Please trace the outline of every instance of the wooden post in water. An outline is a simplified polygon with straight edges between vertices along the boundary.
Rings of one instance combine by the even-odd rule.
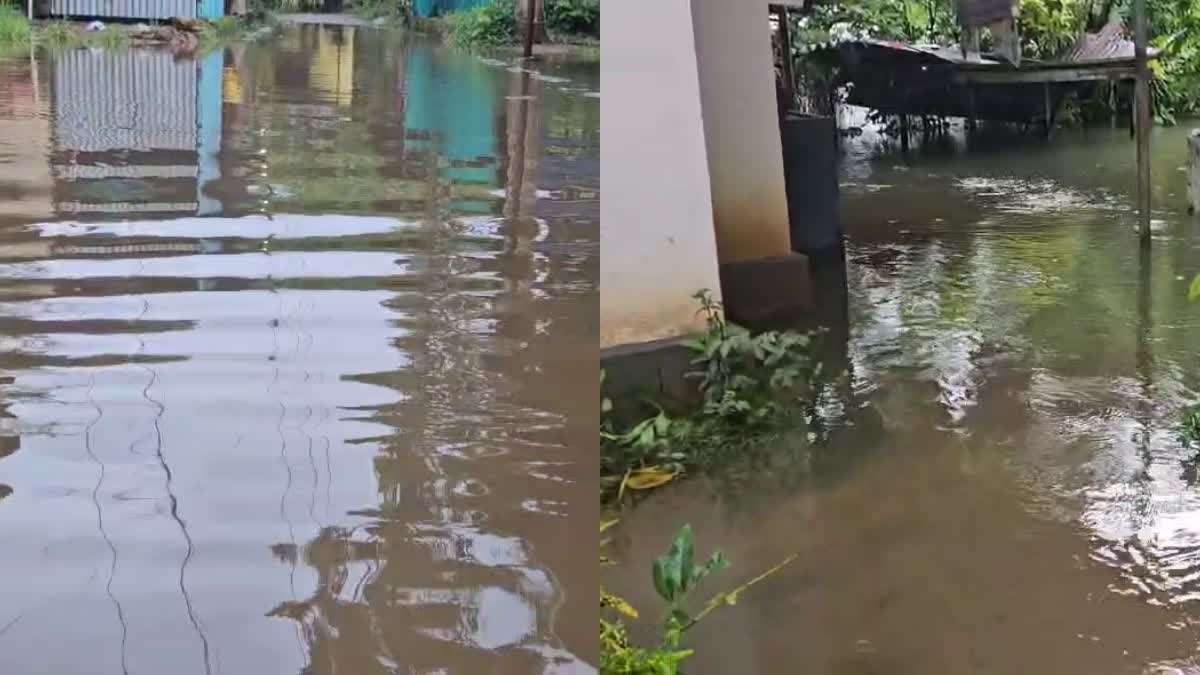
[[[789,21],[789,9],[785,6],[779,8],[778,12],[781,62],[785,84],[785,89],[788,96],[788,109],[792,108],[794,102],[796,82],[793,67],[791,51],[791,41]]]
[[[977,130],[977,114],[975,88],[970,85],[967,90],[967,96],[968,116],[966,122],[967,130],[973,132]]]
[[[1188,213],[1194,213],[1200,212],[1200,128],[1192,130],[1188,137],[1187,143],[1188,149],[1187,171],[1188,179]]]
[[[1139,224],[1139,234],[1143,246],[1148,246],[1150,242],[1150,122],[1150,98],[1146,48],[1147,41],[1146,0],[1135,0],[1135,31],[1134,35],[1136,72],[1135,97],[1135,126],[1137,173],[1137,197]]]
[[[1049,82],[1043,82],[1044,113],[1044,130],[1045,138],[1048,139],[1051,137],[1053,129],[1053,120],[1052,99]]]
[[[527,0],[527,12],[524,43],[523,57],[527,59],[531,57],[534,40],[535,22],[537,6],[538,0]]]
[[[1117,111],[1116,94],[1117,82],[1110,80],[1108,86],[1108,109],[1110,117],[1110,127],[1115,130],[1117,123]]]

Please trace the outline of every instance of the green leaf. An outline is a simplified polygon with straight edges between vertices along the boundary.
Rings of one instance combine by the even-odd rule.
[[[655,430],[652,424],[647,424],[638,435],[635,445],[640,448],[645,448],[653,445],[655,438]]]
[[[1200,299],[1200,274],[1197,274],[1193,279],[1190,284],[1187,295],[1189,302],[1194,302],[1198,299]]]
[[[693,549],[691,528],[686,524],[675,537],[667,554],[658,558],[654,561],[652,570],[654,575],[656,589],[664,599],[673,604],[688,588],[691,573]]]
[[[727,556],[722,552],[719,551],[714,553],[704,567],[711,573],[721,571],[729,567],[729,561]]]
[[[678,547],[678,567],[682,590],[688,590],[691,585],[689,581],[693,575],[694,561],[693,534],[690,525],[684,525],[678,534],[672,549],[672,556],[676,554],[676,547]]]
[[[661,557],[654,560],[652,566],[652,573],[654,586],[657,593],[665,600],[669,602],[673,599],[673,592],[668,586],[667,577],[666,562],[665,558]]]
[[[666,436],[668,433],[672,422],[670,418],[663,413],[659,413],[654,422],[655,433],[660,437]]]

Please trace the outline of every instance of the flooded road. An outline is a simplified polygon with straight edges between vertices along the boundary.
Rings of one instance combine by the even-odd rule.
[[[971,148],[927,148],[908,161],[862,141],[850,147],[842,169],[843,216],[848,238],[848,326],[831,359],[849,374],[823,391],[811,453],[802,438],[739,462],[719,476],[671,485],[626,514],[614,533],[610,556],[622,562],[605,584],[654,617],[650,563],[684,521],[694,525],[700,556],[720,547],[734,564],[709,590],[735,586],[795,552],[798,561],[698,626],[689,639],[701,652],[691,672],[885,674],[1197,672],[1200,667],[1200,465],[1175,437],[1178,408],[1200,399],[1200,306],[1186,303],[1187,284],[1200,268],[1200,221],[1185,214],[1185,127],[1154,132],[1154,251],[1142,261],[1135,236],[1133,146],[1126,130],[1062,134],[1051,146],[1007,137]]]
[[[562,59],[527,71],[362,28],[289,27],[276,39],[187,60],[149,51],[41,53],[0,62],[0,557],[0,673],[225,673],[593,673],[596,559],[574,536],[595,527],[593,446],[596,397],[599,139],[598,63]]]

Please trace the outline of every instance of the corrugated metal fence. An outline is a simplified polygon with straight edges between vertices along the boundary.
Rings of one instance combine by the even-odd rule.
[[[224,15],[224,0],[50,0],[49,15],[54,16],[117,18],[155,20],[168,20],[174,18],[197,18],[213,20]]]
[[[65,50],[58,54],[53,79],[53,93],[58,112],[56,119],[56,144],[59,149],[86,152],[126,149],[145,151],[160,149],[195,151],[197,144],[197,64],[191,60],[176,60],[166,51],[139,50],[117,51]]]

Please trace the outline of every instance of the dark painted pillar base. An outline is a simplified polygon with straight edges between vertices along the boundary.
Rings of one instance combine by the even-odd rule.
[[[837,129],[835,119],[826,117],[787,117],[780,124],[792,249],[807,254],[822,254],[842,250],[843,236],[841,225],[837,159],[838,152],[836,139]]]
[[[736,323],[752,326],[800,318],[815,308],[814,292],[808,258],[801,254],[789,254],[782,256],[721,264],[719,268],[723,301],[727,318]]]

